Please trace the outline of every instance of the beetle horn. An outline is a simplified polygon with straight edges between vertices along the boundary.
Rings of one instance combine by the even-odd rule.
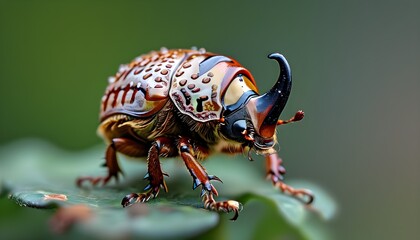
[[[271,89],[263,95],[253,98],[248,102],[247,107],[257,132],[264,138],[271,138],[274,134],[278,119],[286,104],[291,90],[292,82],[290,66],[284,56],[278,53],[272,53],[267,57],[277,61],[280,68],[280,73],[277,81]]]

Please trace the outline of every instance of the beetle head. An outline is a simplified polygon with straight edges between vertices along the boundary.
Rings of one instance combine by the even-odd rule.
[[[291,71],[287,61],[280,53],[272,53],[268,57],[277,61],[280,67],[280,74],[278,79],[272,88],[262,95],[258,95],[254,89],[250,88],[249,89],[242,87],[242,91],[232,83],[228,88],[226,92],[225,99],[231,97],[230,92],[240,92],[241,95],[235,103],[224,102],[225,106],[223,116],[224,120],[221,129],[222,134],[229,139],[242,143],[253,148],[258,152],[265,152],[272,148],[276,142],[275,131],[278,119],[287,102],[290,93],[292,81],[291,78]],[[239,75],[237,77],[241,78],[246,80],[246,77]]]

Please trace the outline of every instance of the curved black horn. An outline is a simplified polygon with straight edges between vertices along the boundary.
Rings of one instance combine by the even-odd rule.
[[[276,108],[278,108],[278,112],[276,119],[276,123],[278,118],[285,106],[287,102],[289,95],[291,91],[292,81],[291,70],[289,65],[285,57],[282,55],[278,53],[273,53],[268,56],[269,57],[267,58],[274,59],[278,62],[280,69],[280,73],[277,81],[275,85],[271,88],[269,92],[265,93],[273,92],[275,96],[276,102],[277,100]],[[274,110],[273,108],[272,111]]]
[[[286,104],[291,90],[292,82],[290,66],[284,56],[278,53],[273,53],[268,56],[268,58],[276,60],[278,62],[280,69],[280,74],[277,81],[274,85],[269,91],[262,95],[253,99],[253,104],[256,108],[255,110],[258,115],[258,119],[260,119],[258,128],[259,133],[264,137],[273,137],[275,129],[279,117]]]

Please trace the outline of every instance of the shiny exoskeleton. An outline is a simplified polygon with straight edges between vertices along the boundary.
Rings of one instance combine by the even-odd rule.
[[[273,147],[276,143],[276,126],[303,119],[303,112],[299,111],[290,119],[286,121],[278,119],[287,101],[291,88],[291,73],[289,65],[284,57],[277,53],[270,54],[269,58],[278,61],[280,68],[280,76],[272,88],[260,96],[252,74],[232,58],[208,52],[203,49],[178,49],[170,50],[163,48],[161,50],[140,56],[127,65],[122,65],[116,75],[109,78],[109,84],[102,99],[98,132],[108,144],[105,157],[108,174],[103,177],[85,177],[77,179],[79,185],[86,181],[96,184],[100,182],[106,184],[113,176],[117,179],[121,171],[116,157],[117,152],[133,157],[146,158],[148,171],[145,177],[149,182],[142,193],[132,193],[123,198],[122,203],[124,207],[137,202],[145,202],[157,196],[161,188],[168,191],[164,178],[167,174],[161,169],[160,158],[181,156],[193,179],[193,189],[202,186],[201,194],[205,208],[217,211],[234,212],[236,220],[241,206],[236,200],[217,201],[213,198],[219,194],[210,181],[220,179],[213,175],[209,175],[199,162],[213,153],[218,152],[231,154],[255,152],[264,156],[266,160],[266,173],[272,183],[282,191],[295,196],[306,197],[307,204],[313,202],[313,196],[309,190],[295,189],[283,183],[284,168],[281,161]]]

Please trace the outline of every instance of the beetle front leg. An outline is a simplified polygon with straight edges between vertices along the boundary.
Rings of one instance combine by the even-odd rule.
[[[162,171],[159,159],[160,154],[167,155],[170,150],[167,146],[167,139],[162,138],[156,140],[152,145],[149,150],[147,158],[148,172],[144,178],[150,181],[149,183],[144,189],[145,192],[139,193],[132,193],[125,196],[122,200],[121,204],[126,207],[138,202],[146,202],[152,198],[156,198],[161,188],[163,188],[168,193],[168,189],[165,181],[164,180],[164,175],[169,176]]]
[[[124,174],[119,166],[117,158],[117,152],[120,152],[124,154],[129,156],[136,157],[144,156],[146,153],[144,146],[130,139],[126,138],[114,138],[108,146],[105,155],[105,162],[103,166],[108,168],[108,172],[107,176],[93,177],[79,177],[76,182],[79,187],[86,181],[90,182],[92,185],[96,185],[102,181],[103,185],[107,184],[113,176],[118,182],[119,174]]]
[[[314,197],[311,191],[306,189],[295,189],[289,186],[283,182],[283,176],[286,172],[285,168],[282,165],[282,159],[275,153],[272,154],[268,154],[265,156],[266,160],[266,164],[267,178],[271,179],[272,183],[277,187],[283,192],[286,192],[293,196],[307,197],[307,200],[301,199],[303,201],[307,204],[312,204]]]
[[[234,212],[235,214],[231,220],[236,220],[238,216],[238,212],[242,209],[242,205],[239,202],[232,200],[217,202],[213,197],[218,195],[216,188],[209,182],[212,180],[222,181],[219,178],[213,175],[208,175],[206,171],[194,157],[193,154],[193,149],[187,138],[181,138],[179,141],[179,153],[183,160],[193,179],[193,189],[194,189],[201,185],[202,187],[201,196],[203,199],[204,204],[204,208],[215,211],[222,212]]]

